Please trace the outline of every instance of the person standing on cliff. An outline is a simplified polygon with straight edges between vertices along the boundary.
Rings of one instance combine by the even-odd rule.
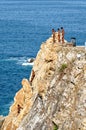
[[[23,108],[18,104],[17,107],[17,113],[19,114],[21,109]]]
[[[58,42],[60,42],[60,29],[58,27]]]
[[[61,27],[61,39],[62,45],[64,42],[64,36],[65,32],[63,27]]]
[[[54,44],[55,42],[55,31],[56,30],[52,29],[53,41]]]

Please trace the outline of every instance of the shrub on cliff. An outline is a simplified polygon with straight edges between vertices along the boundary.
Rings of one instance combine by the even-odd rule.
[[[59,71],[62,72],[67,68],[67,64],[63,63],[60,68]]]

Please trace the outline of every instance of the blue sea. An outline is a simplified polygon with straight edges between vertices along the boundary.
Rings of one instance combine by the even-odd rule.
[[[70,41],[71,37],[76,37],[77,46],[78,45],[84,45],[84,44],[86,40],[86,0],[0,0],[0,115],[7,115],[9,112],[9,108],[13,101],[15,94],[22,86],[21,87],[21,82],[23,78],[29,78],[32,67],[32,66],[29,65],[25,66],[22,65],[27,59],[32,57],[35,58],[40,47],[41,43],[51,36],[51,31],[53,27],[56,30],[62,26],[65,30],[65,39],[69,41]]]

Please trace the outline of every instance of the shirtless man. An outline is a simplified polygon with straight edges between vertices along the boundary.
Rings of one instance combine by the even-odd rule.
[[[55,43],[55,31],[56,30],[52,29],[53,39],[53,43]]]
[[[18,103],[17,108],[17,113],[19,114],[22,108]]]
[[[64,28],[62,26],[61,29],[62,38],[61,39],[63,45],[64,42],[64,33],[65,35]]]
[[[58,27],[58,42],[60,42],[60,29]]]

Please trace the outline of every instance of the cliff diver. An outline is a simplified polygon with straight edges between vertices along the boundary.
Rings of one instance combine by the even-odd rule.
[[[54,44],[55,42],[55,31],[56,30],[52,29],[53,41]]]
[[[58,27],[58,42],[60,42],[60,29]]]
[[[61,27],[61,39],[62,45],[64,42],[64,36],[65,32],[63,27]]]

